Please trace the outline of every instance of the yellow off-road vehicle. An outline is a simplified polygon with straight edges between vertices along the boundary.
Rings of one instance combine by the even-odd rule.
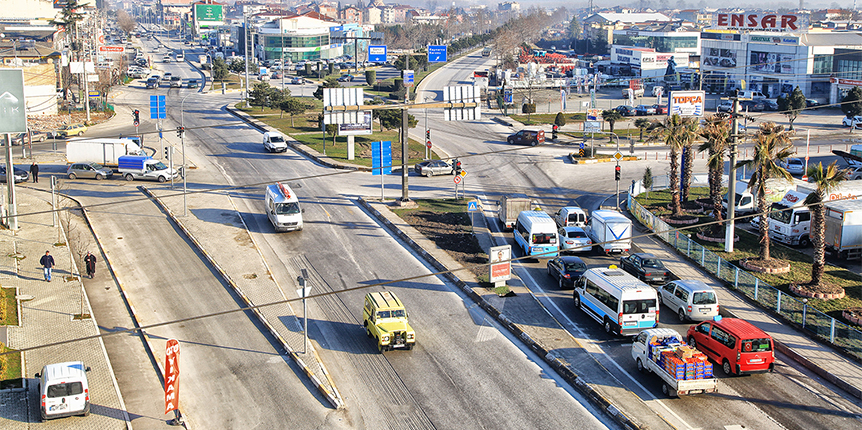
[[[405,349],[410,350],[415,344],[415,333],[408,323],[408,315],[402,303],[392,292],[373,292],[366,295],[363,311],[363,323],[368,337],[376,339],[380,351],[396,349]]]

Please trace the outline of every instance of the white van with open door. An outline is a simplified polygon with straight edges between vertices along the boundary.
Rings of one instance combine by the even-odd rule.
[[[36,373],[35,377],[39,379],[38,386],[38,391],[40,399],[40,406],[41,420],[45,421],[49,419],[65,417],[76,415],[88,416],[90,412],[90,394],[86,372],[90,371],[90,367],[85,367],[81,361],[52,364],[44,366],[41,373]]]
[[[293,231],[302,230],[303,226],[302,212],[305,212],[300,207],[297,196],[289,186],[277,182],[276,184],[267,186],[265,196],[265,200],[267,215],[270,221],[273,225],[276,231]]]

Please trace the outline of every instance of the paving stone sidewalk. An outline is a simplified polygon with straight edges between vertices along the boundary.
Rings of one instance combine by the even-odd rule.
[[[38,184],[20,184],[16,189],[19,214],[38,213],[19,217],[19,230],[15,233],[7,229],[0,230],[0,283],[5,288],[16,288],[21,301],[18,326],[8,327],[9,347],[16,349],[35,347],[99,334],[97,323],[93,318],[79,319],[74,317],[82,313],[91,315],[90,306],[79,277],[71,275],[77,273],[64,237],[58,234],[58,228],[52,225],[51,197],[43,181]],[[26,387],[22,390],[0,392],[0,428],[8,429],[56,428],[97,429],[130,429],[129,418],[101,338],[32,350],[24,353],[23,372],[26,377]],[[37,382],[33,375],[46,364],[80,360],[91,368],[88,377],[91,400],[91,414],[87,417],[73,417],[40,423]],[[56,264],[51,283],[44,280],[39,260],[46,250],[52,254]]]

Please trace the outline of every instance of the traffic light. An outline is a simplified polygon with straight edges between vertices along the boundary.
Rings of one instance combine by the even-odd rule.
[[[615,167],[615,180],[618,181],[620,180],[620,172],[621,174],[620,166],[618,165],[616,166]]]
[[[177,132],[177,137],[178,137],[182,138],[183,136],[184,131],[185,131],[183,126],[177,126],[176,130]]]
[[[557,124],[554,124],[552,128],[552,138],[555,142],[557,140],[558,136],[558,128],[559,128]]]
[[[164,148],[165,153],[165,157],[166,159],[170,159],[170,157],[172,150],[172,146],[168,146]]]
[[[430,130],[426,130],[426,141],[430,141],[431,140],[430,135]]]
[[[137,125],[139,122],[139,109],[138,111],[137,109],[133,111],[133,115],[134,121]]]
[[[462,165],[460,160],[458,159],[454,159],[453,162],[453,164],[456,176],[457,175],[459,175],[462,169]]]

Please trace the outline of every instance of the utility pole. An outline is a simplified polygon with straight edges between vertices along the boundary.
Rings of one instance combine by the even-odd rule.
[[[727,219],[725,237],[725,252],[733,252],[734,248],[735,226],[735,213],[736,181],[736,169],[735,169],[737,150],[738,114],[739,105],[738,100],[738,93],[732,97],[732,119],[731,124],[732,130],[730,134],[731,143],[730,148],[730,158],[728,186],[729,186],[728,199]]]
[[[410,203],[410,200],[408,196],[408,176],[409,172],[408,167],[408,117],[409,119],[408,110],[405,106],[401,111],[402,115],[401,140],[402,146],[402,192],[401,205],[405,205]]]
[[[244,38],[243,36],[244,44],[245,66],[245,98],[246,104],[248,104],[249,96],[249,55],[248,51],[250,31],[249,30],[248,20],[248,16],[246,12],[244,12]]]

